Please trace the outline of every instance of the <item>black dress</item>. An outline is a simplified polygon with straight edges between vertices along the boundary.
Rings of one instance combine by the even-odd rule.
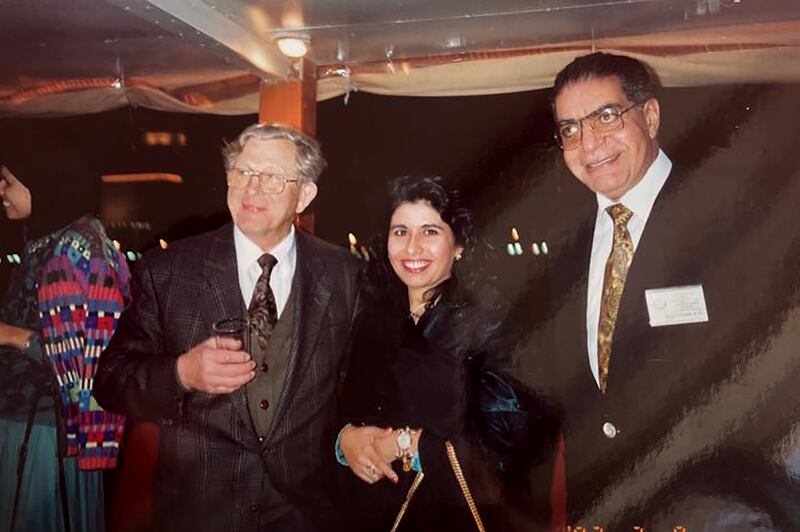
[[[478,303],[458,290],[457,283],[452,279],[437,305],[427,310],[416,325],[408,316],[406,298],[393,298],[397,304],[366,297],[364,309],[356,323],[349,368],[342,399],[342,422],[397,428],[406,426],[424,429],[418,445],[424,478],[401,522],[400,530],[476,530],[476,526],[447,455],[445,442],[451,441],[486,528],[493,531],[492,523],[502,502],[500,475],[510,459],[503,449],[511,441],[526,440],[528,416],[518,402],[510,385],[499,377],[501,306]],[[370,485],[357,478],[349,468],[340,467],[341,505],[348,530],[390,530],[416,473],[403,471],[398,460],[393,465],[400,479],[397,486],[386,479]]]

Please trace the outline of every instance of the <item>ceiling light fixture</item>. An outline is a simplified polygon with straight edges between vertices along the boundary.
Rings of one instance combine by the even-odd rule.
[[[295,58],[300,58],[306,55],[310,46],[310,40],[307,36],[299,35],[283,35],[275,38],[275,42],[282,53],[288,57]]]

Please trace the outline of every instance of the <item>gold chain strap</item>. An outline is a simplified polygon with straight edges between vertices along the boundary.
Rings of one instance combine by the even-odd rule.
[[[405,513],[414,494],[424,478],[424,472],[418,471],[414,480],[408,491],[405,499],[399,511],[392,528],[390,532],[396,532]]]
[[[445,444],[449,461],[462,492],[467,503],[476,525],[479,532],[485,532],[485,530],[476,505],[470,491],[458,460],[454,447],[449,440]]]
[[[456,454],[454,447],[450,441],[445,442],[449,462],[472,515],[479,532],[485,532],[485,529],[468,486]],[[414,480],[408,491],[404,501],[397,515],[393,526],[390,532],[396,532],[405,514],[413,496],[424,478],[424,473],[420,471],[416,475]]]

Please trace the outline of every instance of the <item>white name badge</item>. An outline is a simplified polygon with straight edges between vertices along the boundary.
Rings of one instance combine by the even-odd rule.
[[[689,286],[671,287],[645,290],[645,295],[649,316],[649,320],[651,327],[707,322],[709,319],[702,285],[693,285]]]

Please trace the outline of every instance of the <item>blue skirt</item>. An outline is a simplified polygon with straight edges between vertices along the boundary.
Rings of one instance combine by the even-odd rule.
[[[31,432],[18,507],[15,531],[60,532],[64,531],[56,452],[56,428],[51,425],[34,424]],[[105,526],[102,471],[79,471],[76,458],[66,458],[64,462],[71,526],[73,532],[104,532]],[[5,531],[9,530],[17,481],[17,467],[20,447],[25,433],[25,422],[0,418],[0,530]]]

